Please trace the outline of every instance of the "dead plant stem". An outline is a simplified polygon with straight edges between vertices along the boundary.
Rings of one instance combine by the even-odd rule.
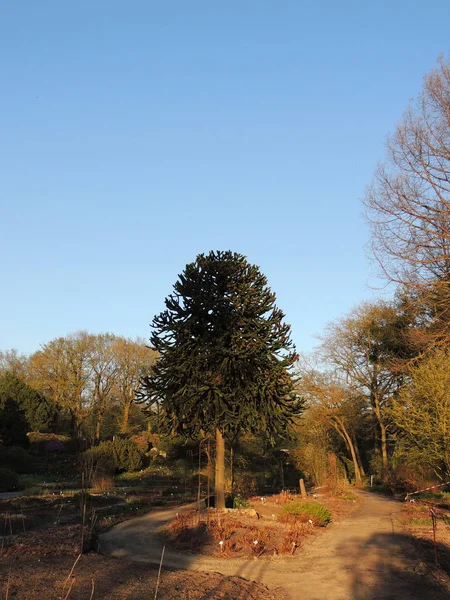
[[[160,562],[158,573],[157,581],[156,586],[154,598],[154,600],[157,600],[158,589],[159,589],[160,578],[162,566],[165,550],[165,546],[163,546]]]

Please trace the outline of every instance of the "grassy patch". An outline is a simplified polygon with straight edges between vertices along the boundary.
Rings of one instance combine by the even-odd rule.
[[[331,512],[324,506],[318,503],[295,501],[283,506],[283,515],[290,515],[296,517],[310,517],[313,522],[321,526],[326,526],[331,520]]]
[[[416,517],[411,519],[410,523],[411,525],[422,526],[432,526],[432,521],[431,517]]]
[[[336,497],[340,500],[351,501],[355,501],[357,500],[357,496],[352,492],[347,490],[340,490],[338,491],[331,491],[331,494]]]

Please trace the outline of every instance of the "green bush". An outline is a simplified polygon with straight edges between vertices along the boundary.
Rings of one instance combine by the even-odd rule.
[[[14,472],[7,468],[0,467],[0,492],[7,492],[16,490],[18,487],[18,477]]]
[[[326,526],[331,520],[331,513],[327,508],[320,504],[312,502],[304,502],[294,501],[282,507],[285,514],[296,516],[308,516],[318,524],[321,526]]]
[[[91,448],[84,452],[82,456],[81,467],[91,480],[100,475],[106,476],[115,474],[117,470],[112,446],[112,442],[105,442],[97,446]]]
[[[88,475],[91,479],[96,476],[101,475],[112,475],[116,473],[123,472],[137,471],[144,467],[145,456],[131,441],[126,439],[117,438],[113,441],[101,442],[99,446],[93,447],[83,453],[82,462],[82,468]]]
[[[250,505],[249,501],[242,497],[238,495],[234,497],[233,502],[233,508],[237,509],[244,508],[248,508],[251,506]]]
[[[32,470],[32,461],[30,456],[26,450],[21,447],[15,446],[10,446],[8,447],[0,447],[0,467],[4,467],[12,470],[18,473],[30,473]]]
[[[127,439],[116,438],[113,442],[110,442],[112,445],[115,464],[118,471],[121,472],[138,471],[144,467],[145,456],[137,447],[134,443]]]

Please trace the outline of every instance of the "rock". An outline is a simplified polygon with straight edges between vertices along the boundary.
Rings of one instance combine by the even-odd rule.
[[[247,508],[245,509],[240,509],[240,512],[249,516],[250,517],[259,519],[261,516],[255,509],[251,508]]]

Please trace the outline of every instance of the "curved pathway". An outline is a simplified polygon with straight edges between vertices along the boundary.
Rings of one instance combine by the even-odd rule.
[[[295,557],[279,559],[223,559],[198,555],[182,554],[166,548],[164,562],[165,568],[218,572],[228,576],[238,576],[263,583],[271,589],[276,590],[278,599],[301,600],[380,600],[384,599],[409,600],[448,600],[449,594],[434,580],[417,567],[421,564],[412,544],[412,540],[397,520],[404,505],[369,493],[360,492],[360,507],[344,521],[329,526],[312,540],[308,540]],[[176,513],[192,509],[194,504],[186,507],[154,512],[119,524],[100,536],[100,552],[118,557],[159,564],[163,544],[156,534],[160,528],[175,517]]]

